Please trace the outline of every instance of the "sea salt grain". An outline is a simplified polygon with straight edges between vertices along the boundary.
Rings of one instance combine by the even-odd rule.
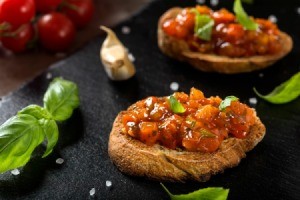
[[[59,164],[63,164],[64,163],[64,159],[60,158],[58,158],[57,160],[56,158],[56,163]]]
[[[106,187],[111,187],[112,186],[112,182],[108,180],[106,182]]]
[[[256,105],[257,103],[257,98],[253,97],[251,98],[249,98],[249,103],[253,105]]]
[[[94,196],[96,191],[95,192],[95,188],[92,188],[89,192],[90,196]]]
[[[205,2],[205,0],[197,0],[195,1],[199,4],[204,4]]]
[[[219,0],[210,0],[210,4],[213,6],[217,6],[219,4]]]
[[[121,30],[123,34],[130,34],[131,30],[130,27],[126,26],[123,26]]]
[[[174,91],[177,91],[179,88],[179,84],[176,82],[172,82],[170,85],[170,89]]]
[[[49,79],[53,78],[52,77],[52,74],[50,72],[46,74],[46,78]]]
[[[134,62],[135,61],[135,57],[132,55],[134,54],[128,53],[128,57],[131,62]]]
[[[273,23],[277,23],[278,20],[276,16],[274,15],[270,15],[268,18],[268,20],[272,22]]]
[[[11,171],[11,175],[12,174],[16,176],[20,174],[20,171],[17,169],[15,169]]]

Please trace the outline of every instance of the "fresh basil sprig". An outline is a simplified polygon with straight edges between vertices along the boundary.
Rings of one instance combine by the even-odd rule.
[[[170,196],[171,200],[189,200],[187,199],[194,200],[226,200],[228,196],[229,192],[229,189],[224,189],[221,187],[210,187],[202,189],[197,190],[193,192],[186,194],[174,195],[161,183],[160,183],[163,188],[168,194]]]
[[[232,101],[237,101],[240,99],[234,96],[228,96],[220,103],[219,108],[220,111],[225,111],[225,109],[229,106],[230,106]]]
[[[185,109],[181,103],[172,95],[169,97],[170,106],[171,110],[175,113],[177,114],[180,113],[184,113],[185,111]]]
[[[245,29],[250,30],[257,30],[259,26],[258,25],[258,24],[253,21],[247,14],[243,8],[242,5],[241,0],[235,0],[233,9],[236,15],[238,21]]]
[[[276,104],[282,104],[287,103],[295,99],[300,96],[300,72],[298,72],[298,73],[294,75],[288,80],[284,82],[278,86],[270,93],[266,95],[263,95],[259,93],[256,89],[257,88],[253,88],[255,93],[261,98],[271,103]]]
[[[195,13],[195,19],[194,32],[196,36],[197,36],[201,39],[207,41],[211,41],[212,29],[214,25],[214,21],[211,17],[207,15],[203,15],[196,9],[192,9],[191,12]]]
[[[60,78],[56,78],[51,83],[45,95],[44,100],[45,107],[44,108],[37,105],[29,105],[17,113],[17,115],[12,117],[0,126],[0,173],[20,167],[24,166],[30,159],[31,155],[35,148],[39,145],[46,139],[47,141],[47,147],[43,157],[48,156],[52,151],[58,140],[58,127],[56,121],[63,121],[70,117],[74,109],[78,107],[79,105],[78,89],[75,83]]]

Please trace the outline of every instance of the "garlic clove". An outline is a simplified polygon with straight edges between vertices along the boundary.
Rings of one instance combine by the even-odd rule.
[[[106,32],[107,36],[102,45],[100,52],[100,57],[105,70],[109,78],[113,80],[126,80],[132,77],[135,73],[135,68],[133,64],[130,60],[127,53],[126,49],[117,37],[115,33],[110,29],[106,27],[102,26],[100,28]]]

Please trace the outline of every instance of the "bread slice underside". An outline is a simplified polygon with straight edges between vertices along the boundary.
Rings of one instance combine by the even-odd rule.
[[[245,139],[239,139],[231,137],[223,141],[218,150],[212,153],[193,152],[173,150],[169,149],[157,144],[153,146],[149,146],[123,133],[122,132],[122,116],[125,112],[120,112],[116,118],[113,125],[109,140],[108,151],[110,157],[113,162],[118,168],[122,172],[130,175],[147,177],[151,179],[162,181],[183,182],[187,180],[206,181],[213,175],[224,171],[224,169],[233,167],[239,164],[240,160],[245,157],[247,152],[254,148],[263,138],[265,134],[265,127],[257,116],[255,124],[251,126],[250,131]]]

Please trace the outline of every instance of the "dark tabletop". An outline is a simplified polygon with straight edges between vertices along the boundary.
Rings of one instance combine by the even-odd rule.
[[[119,112],[138,100],[151,95],[158,96],[165,96],[171,94],[170,83],[175,81],[179,83],[181,91],[187,92],[193,86],[202,90],[207,96],[216,95],[223,97],[233,95],[240,97],[241,101],[249,104],[249,98],[255,97],[253,90],[254,86],[263,93],[269,92],[276,86],[300,70],[299,49],[300,16],[295,9],[300,5],[297,0],[282,1],[260,0],[251,5],[245,5],[245,9],[252,15],[266,18],[273,13],[278,19],[278,24],[281,29],[291,35],[294,41],[294,48],[290,54],[270,68],[257,72],[235,75],[226,75],[200,72],[186,64],[178,62],[163,55],[159,50],[156,44],[156,26],[159,16],[170,7],[177,5],[194,5],[194,1],[170,0],[158,0],[130,20],[123,23],[114,29],[123,43],[136,58],[135,63],[137,71],[136,76],[128,81],[120,82],[114,82],[109,80],[99,59],[99,48],[105,37],[98,37],[81,50],[68,58],[52,66],[50,70],[46,72],[13,94],[3,98],[0,107],[0,122],[2,123],[23,107],[29,104],[41,104],[43,95],[50,81],[49,76],[55,77],[59,76],[77,83],[80,91],[81,104],[79,108],[68,121],[59,125],[60,131],[59,142],[54,151],[49,157],[42,159],[35,156],[21,171],[20,175],[15,176],[8,172],[0,176],[0,199],[169,199],[158,182],[145,179],[128,176],[119,172],[109,159],[107,151],[108,138],[114,119]],[[263,141],[243,159],[238,166],[224,171],[224,173],[213,176],[208,182],[164,183],[174,193],[186,193],[203,187],[218,186],[230,189],[229,200],[239,199],[248,200],[282,199],[295,200],[300,199],[300,98],[292,102],[284,105],[273,105],[261,100],[255,105],[258,115],[266,126],[267,132]],[[233,1],[223,1],[215,8],[226,7],[231,10]],[[130,34],[122,34],[122,26],[128,26],[132,29]],[[55,163],[57,158],[64,158],[64,163],[60,165]],[[95,196],[91,197],[88,192],[95,187]],[[112,187],[106,187],[106,180],[112,181]],[[36,150],[36,156],[44,149],[42,147]]]

